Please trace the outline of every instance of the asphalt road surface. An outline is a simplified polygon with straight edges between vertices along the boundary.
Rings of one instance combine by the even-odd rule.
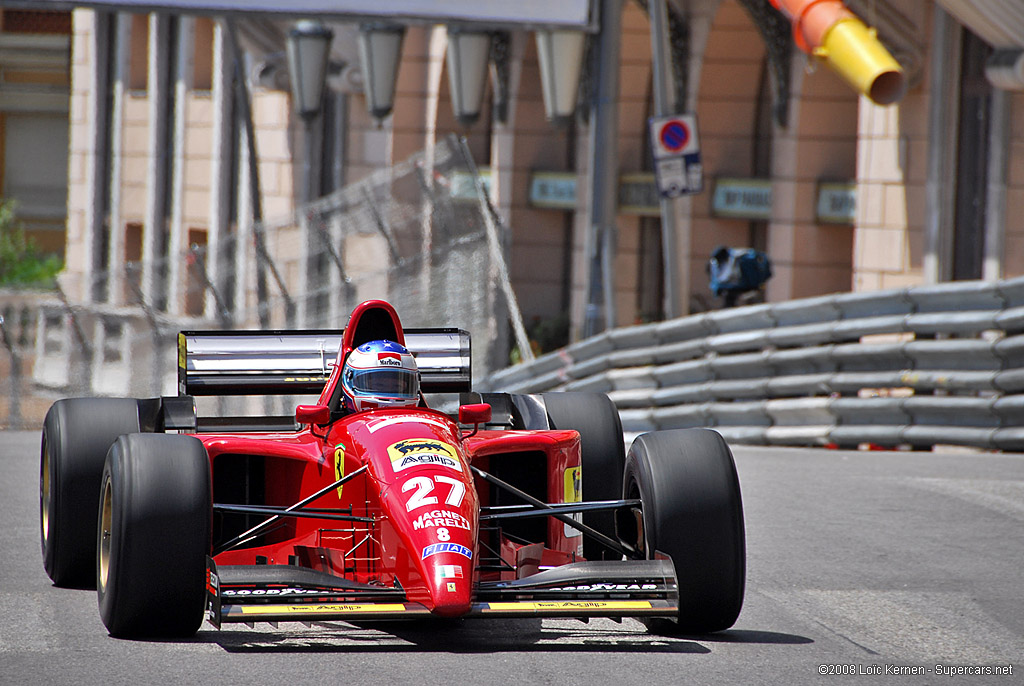
[[[748,545],[748,577],[745,607],[734,629],[716,635],[672,638],[651,635],[636,621],[519,620],[467,621],[450,625],[320,623],[307,628],[299,624],[240,626],[218,631],[206,624],[195,639],[180,641],[126,641],[109,638],[99,618],[94,592],[53,588],[41,566],[38,529],[38,433],[0,433],[0,512],[5,523],[0,532],[0,684],[372,684],[690,684],[911,683],[915,684],[1022,683],[1024,672],[1024,456],[973,453],[843,452],[801,449],[734,447],[744,498]],[[979,669],[1013,674],[976,676],[947,673]]]

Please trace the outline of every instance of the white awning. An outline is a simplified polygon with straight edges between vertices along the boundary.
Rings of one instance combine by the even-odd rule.
[[[1024,48],[1024,13],[1021,0],[936,0],[939,4],[962,24],[995,48]]]
[[[276,0],[33,0],[32,9],[68,9],[76,7],[87,7],[129,11],[163,10],[185,13],[230,14],[253,13],[270,14],[279,17],[314,17],[323,19],[392,20],[404,22],[470,23],[492,25],[515,25],[527,27],[569,27],[588,28],[591,24],[591,0],[441,0],[294,0],[286,3]],[[0,0],[0,5],[25,5],[24,1],[4,2]]]

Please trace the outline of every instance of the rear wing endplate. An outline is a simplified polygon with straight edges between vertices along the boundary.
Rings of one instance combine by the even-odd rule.
[[[185,331],[178,334],[178,395],[285,395],[320,394],[330,375],[342,342],[343,330],[311,330],[275,331]],[[406,346],[414,356],[421,374],[421,389],[428,393],[467,392],[471,389],[470,336],[468,332],[455,328],[404,329]]]

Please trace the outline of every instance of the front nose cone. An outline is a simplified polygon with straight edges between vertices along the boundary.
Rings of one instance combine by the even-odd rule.
[[[439,542],[427,546],[422,553],[427,586],[434,602],[432,610],[434,614],[445,617],[459,617],[469,612],[471,604],[472,564],[473,550],[467,546],[456,542]]]

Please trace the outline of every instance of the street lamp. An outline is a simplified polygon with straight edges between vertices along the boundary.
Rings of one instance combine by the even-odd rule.
[[[289,33],[287,43],[287,55],[293,102],[297,113],[305,120],[312,120],[320,113],[326,80],[328,61],[333,32],[318,21],[310,20],[301,20],[296,23]]]
[[[328,62],[333,32],[318,21],[303,20],[297,22],[289,33],[287,43],[287,55],[293,106],[303,122],[305,145],[301,199],[304,205],[312,201],[319,191],[314,186],[314,181],[319,175],[314,173],[314,161],[316,157],[316,143],[312,124],[321,113],[326,80]],[[319,277],[319,266],[316,258],[309,220],[303,207],[302,218],[302,228],[305,235],[303,245],[303,262],[305,274],[305,294],[312,292]],[[303,325],[310,326],[310,308],[307,294],[300,302],[299,316]]]
[[[457,120],[466,127],[470,126],[479,118],[488,71],[491,46],[491,37],[489,33],[448,26],[448,43],[446,56],[453,110]]]
[[[302,195],[303,202],[310,202],[314,194],[312,183],[312,165],[315,152],[312,124],[321,111],[325,87],[329,55],[333,32],[317,20],[302,20],[295,23],[288,36],[287,43],[287,57],[293,106],[304,123],[306,149]]]
[[[405,29],[401,25],[385,23],[367,23],[360,26],[359,35],[359,49],[364,80],[364,87],[368,110],[375,119],[382,120],[392,112],[396,81]]]
[[[559,30],[540,30],[535,33],[543,96],[547,119],[557,126],[564,126],[570,122],[576,109],[577,97],[586,44],[586,36],[582,31]]]

